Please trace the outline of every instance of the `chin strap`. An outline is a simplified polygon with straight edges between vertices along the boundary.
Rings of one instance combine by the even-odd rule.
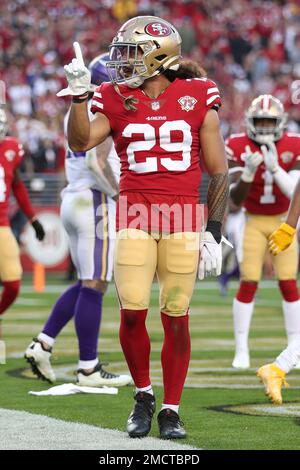
[[[137,107],[135,105],[140,101],[136,98],[135,98],[131,95],[127,97],[124,96],[120,91],[119,86],[115,83],[113,83],[114,88],[117,94],[122,98],[124,107],[127,111],[130,111],[131,110],[135,112],[137,111]]]

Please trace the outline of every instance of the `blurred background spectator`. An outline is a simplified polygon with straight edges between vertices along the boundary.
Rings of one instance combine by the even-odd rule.
[[[156,15],[169,20],[179,29],[183,39],[183,56],[196,60],[206,69],[209,77],[216,81],[222,92],[223,105],[220,113],[224,135],[241,130],[245,108],[256,95],[270,92],[282,100],[289,114],[288,128],[292,131],[300,131],[300,106],[292,102],[292,84],[300,79],[300,1],[250,0],[151,0],[12,0],[0,3],[0,77],[6,84],[6,96],[9,113],[11,133],[18,136],[25,146],[26,154],[24,159],[23,170],[30,174],[36,172],[63,173],[64,149],[63,118],[69,105],[69,100],[57,99],[56,92],[65,85],[63,66],[73,58],[72,42],[77,39],[82,45],[86,64],[98,54],[106,50],[119,25],[131,16],[147,14]]]

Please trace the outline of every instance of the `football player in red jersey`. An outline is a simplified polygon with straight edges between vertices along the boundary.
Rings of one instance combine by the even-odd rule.
[[[264,385],[266,394],[274,404],[282,405],[282,395],[281,391],[283,386],[288,386],[285,379],[287,373],[288,373],[300,362],[300,340],[299,338],[294,341],[290,342],[288,346],[279,354],[273,363],[266,364],[258,369],[257,374],[261,381]],[[285,222],[280,225],[271,235],[269,239],[269,249],[274,256],[281,256],[281,253],[287,249],[292,243],[296,233],[296,229],[300,214],[300,179],[299,179],[294,192],[290,205],[288,214]]]
[[[19,291],[22,272],[19,256],[19,248],[14,236],[9,226],[8,210],[10,194],[12,190],[19,206],[28,218],[34,229],[39,240],[43,240],[45,235],[43,227],[36,218],[29,199],[28,193],[24,184],[21,180],[18,169],[24,152],[22,146],[16,138],[7,136],[7,119],[4,109],[0,107],[0,279],[3,285],[2,295],[0,301],[0,318],[17,297]]]
[[[107,63],[112,83],[103,83],[94,93],[92,111],[97,116],[90,123],[87,113],[86,102],[90,88],[90,77],[82,58],[79,43],[74,43],[76,57],[65,69],[69,86],[57,95],[74,95],[68,127],[68,140],[73,151],[84,151],[94,147],[112,134],[121,163],[121,172],[118,227],[115,255],[114,276],[121,309],[120,342],[136,387],[135,406],[126,425],[129,437],[143,437],[149,433],[155,408],[155,401],[149,373],[150,340],[145,324],[153,279],[156,271],[159,284],[161,318],[164,330],[164,342],[161,356],[164,387],[164,401],[157,419],[161,438],[184,438],[186,434],[178,414],[179,404],[190,359],[190,337],[188,323],[188,311],[199,264],[199,276],[221,274],[221,228],[228,197],[228,173],[223,140],[221,136],[217,111],[221,103],[217,85],[180,65],[181,39],[173,25],[158,17],[144,16],[128,20],[119,30],[110,47],[111,61]],[[199,159],[200,150],[204,164],[211,178],[207,194],[208,220],[200,246],[201,255],[199,260],[199,235],[196,218],[199,207],[199,189],[201,178]],[[154,223],[152,214],[160,203],[167,209]],[[191,210],[187,226],[183,224],[186,206]],[[167,219],[171,229],[166,233],[162,223]],[[171,214],[174,205],[182,211]],[[143,213],[142,219],[137,217],[138,212]]]
[[[241,277],[240,286],[233,304],[234,325],[236,349],[232,367],[245,369],[250,367],[248,340],[250,326],[254,305],[254,296],[261,277],[263,264],[268,245],[268,238],[285,217],[292,194],[300,174],[300,135],[286,132],[285,127],[287,117],[282,104],[278,99],[270,95],[262,95],[255,99],[246,113],[247,133],[233,135],[228,138],[226,144],[230,166],[237,166],[241,169],[236,183],[232,185],[230,195],[235,204],[244,206],[246,213],[246,222],[243,235],[243,252],[240,264]],[[298,266],[298,252],[297,243],[295,239],[291,246],[279,257],[273,257],[273,263],[283,299],[283,309],[289,345],[294,339],[300,339],[300,300],[296,281]]]

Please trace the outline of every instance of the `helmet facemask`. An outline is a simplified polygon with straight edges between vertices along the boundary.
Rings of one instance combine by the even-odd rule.
[[[261,117],[248,117],[246,120],[247,129],[249,137],[256,142],[260,144],[266,144],[269,142],[276,142],[281,138],[285,128],[286,123],[286,119],[277,117],[272,118],[268,117],[263,118]],[[261,119],[265,119],[269,121],[274,121],[274,127],[268,126],[264,127],[262,126],[258,126],[256,122]]]
[[[286,127],[287,119],[287,113],[285,113],[282,103],[276,98],[270,95],[261,95],[252,102],[246,114],[246,127],[249,138],[260,144],[266,144],[270,142],[276,142],[281,138]],[[258,121],[262,120],[273,121],[273,126],[265,126],[259,125]]]
[[[144,61],[144,51],[151,50],[151,45],[148,43],[138,43],[134,44],[130,43],[118,43],[110,46],[110,60],[106,64],[107,71],[111,81],[116,84],[120,84],[124,83],[131,88],[135,88],[141,86],[145,79],[143,75],[147,73],[147,68]]]

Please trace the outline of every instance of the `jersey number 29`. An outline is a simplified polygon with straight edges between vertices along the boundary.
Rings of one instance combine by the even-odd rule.
[[[149,151],[157,144],[167,152],[181,152],[182,156],[182,160],[174,160],[168,157],[163,157],[159,160],[161,165],[170,171],[185,171],[191,164],[191,147],[192,141],[191,126],[183,120],[177,120],[175,121],[165,121],[159,128],[159,137],[157,143],[155,132],[155,128],[149,124],[128,124],[124,129],[122,135],[127,138],[131,138],[133,134],[144,134],[144,140],[135,141],[130,143],[127,148],[127,153],[129,166],[129,170],[139,173],[155,172],[158,171],[158,159],[156,156],[146,157],[144,162],[137,162],[135,159],[135,153],[139,151]],[[182,142],[171,142],[171,131],[182,131]]]

